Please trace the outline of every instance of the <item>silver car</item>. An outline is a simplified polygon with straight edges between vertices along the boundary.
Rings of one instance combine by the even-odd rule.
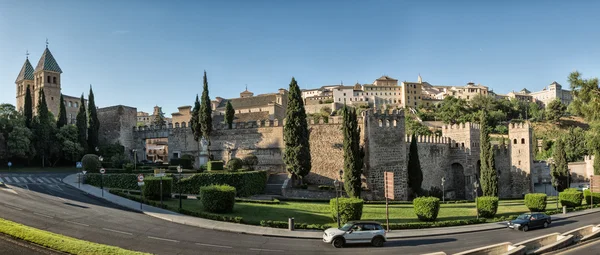
[[[330,228],[324,231],[323,238],[323,242],[332,244],[336,248],[340,248],[349,243],[370,243],[374,246],[379,247],[383,246],[386,241],[386,233],[383,227],[378,222],[368,221],[353,221],[347,223],[340,228]]]

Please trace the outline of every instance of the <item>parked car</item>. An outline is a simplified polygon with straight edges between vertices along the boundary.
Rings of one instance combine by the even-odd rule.
[[[351,221],[339,228],[330,228],[325,230],[323,236],[323,242],[332,244],[336,248],[340,248],[349,243],[370,243],[374,246],[379,247],[383,246],[387,240],[385,231],[380,223],[371,221]]]
[[[551,223],[551,217],[543,213],[524,213],[519,216],[514,220],[508,222],[508,228],[514,229],[521,230],[525,232],[530,229],[544,227],[542,228],[547,228]]]

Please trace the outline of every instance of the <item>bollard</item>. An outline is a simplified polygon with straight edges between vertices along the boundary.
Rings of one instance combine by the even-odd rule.
[[[294,231],[294,218],[288,218],[288,230],[290,231]]]
[[[567,212],[567,207],[565,206],[563,206],[563,214],[566,214]]]

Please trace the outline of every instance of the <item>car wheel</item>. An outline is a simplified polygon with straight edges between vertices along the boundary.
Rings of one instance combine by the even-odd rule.
[[[332,243],[333,247],[338,248],[342,248],[344,246],[344,242],[343,238],[338,237],[336,238],[332,241]]]
[[[528,225],[524,225],[522,228],[523,232],[527,232],[529,229]]]
[[[378,236],[372,239],[371,244],[376,247],[382,247],[384,244],[384,239],[382,237]]]
[[[545,221],[543,227],[546,228],[550,225],[549,224],[546,220],[546,223]]]

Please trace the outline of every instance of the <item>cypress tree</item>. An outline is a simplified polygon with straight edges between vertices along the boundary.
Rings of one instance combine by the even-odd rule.
[[[231,129],[232,129],[232,124],[234,119],[235,111],[233,107],[230,102],[231,101],[227,101],[226,108],[225,117],[227,125],[228,123],[228,128]]]
[[[57,124],[57,128],[59,129],[64,126],[68,124],[68,123],[64,101],[63,95],[61,93],[60,100],[60,111],[58,117]]]
[[[557,191],[560,192],[569,187],[568,178],[569,173],[568,172],[568,163],[567,163],[565,147],[563,139],[558,139],[555,144],[553,154],[553,159],[554,161],[551,167],[552,184]]]
[[[37,109],[37,113],[33,121],[34,132],[36,141],[35,144],[36,151],[38,152],[41,157],[42,163],[42,167],[45,167],[46,158],[49,154],[50,145],[51,141],[51,127],[52,123],[50,117],[44,91],[43,89],[40,89],[38,102]]]
[[[495,168],[495,164],[493,152],[493,149],[491,145],[489,135],[488,118],[485,110],[481,112],[480,119],[480,182],[482,191],[484,196],[489,196],[498,197],[498,178],[497,173]]]
[[[27,85],[26,96],[25,94],[24,105],[24,110],[23,108],[24,114],[26,127],[30,129],[32,128],[33,112],[32,97],[30,87],[31,86]]]
[[[344,135],[344,141],[343,145],[344,153],[344,187],[347,194],[351,197],[360,198],[361,192],[361,177],[362,173],[364,152],[362,147],[360,145],[360,129],[358,125],[356,109],[344,106],[343,111],[343,121],[342,131]]]
[[[421,187],[423,179],[423,175],[421,167],[418,153],[417,138],[413,132],[411,142],[409,150],[408,167],[408,185],[416,196],[421,192]]]
[[[201,101],[200,116],[199,114],[200,120],[200,126],[202,135],[208,142],[209,147],[211,143],[210,140],[210,135],[212,131],[212,112],[211,103],[209,95],[208,85],[206,71],[204,71],[203,84],[203,89]],[[210,156],[210,150],[209,153]]]
[[[154,125],[160,127],[158,128],[162,128],[165,124],[166,126],[166,121],[164,115],[163,111],[162,113],[162,108],[160,107],[157,114],[154,119],[153,121]]]
[[[189,125],[194,135],[194,139],[197,143],[199,141],[202,133],[201,128],[199,115],[200,113],[200,108],[201,108],[198,96],[197,94],[191,118]]]
[[[76,125],[78,132],[78,139],[80,144],[83,149],[87,148],[87,116],[84,98],[82,93],[80,100],[79,110],[76,119]]]
[[[87,140],[88,148],[88,153],[96,153],[95,149],[98,145],[99,136],[98,133],[100,124],[97,115],[97,108],[96,110],[94,95],[90,84],[90,89],[88,101],[88,135],[87,133],[88,141]]]
[[[307,118],[300,90],[295,78],[292,78],[289,86],[288,101],[286,112],[286,119],[284,127],[284,139],[285,147],[283,160],[286,165],[287,171],[291,173],[293,180],[300,180],[310,172],[311,168],[311,159]]]

